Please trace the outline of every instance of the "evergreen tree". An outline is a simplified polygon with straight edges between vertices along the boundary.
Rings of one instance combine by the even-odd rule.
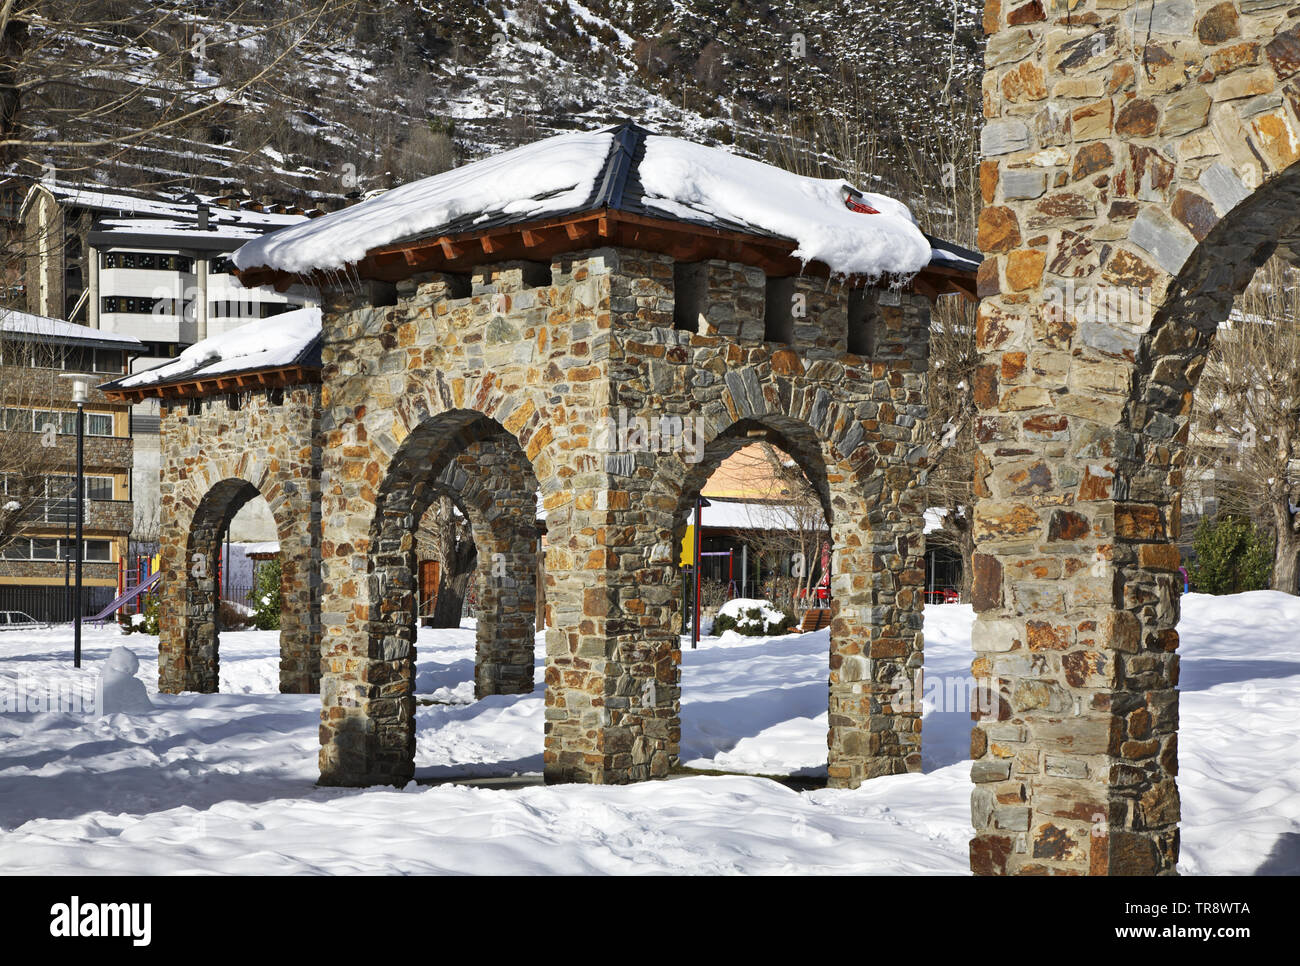
[[[1193,588],[1199,592],[1217,595],[1264,589],[1268,587],[1272,560],[1272,548],[1269,538],[1248,519],[1236,516],[1225,516],[1218,519],[1204,518],[1198,527],[1193,544],[1196,559],[1190,570]]]

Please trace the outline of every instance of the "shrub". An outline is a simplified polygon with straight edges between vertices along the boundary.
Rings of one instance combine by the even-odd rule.
[[[1196,560],[1189,569],[1194,590],[1208,594],[1221,595],[1268,588],[1273,555],[1270,536],[1256,528],[1249,519],[1233,516],[1225,516],[1214,520],[1204,518],[1199,525],[1192,544]]]
[[[159,632],[159,599],[151,594],[146,600],[146,605],[144,611],[140,613],[128,613],[120,610],[117,616],[117,620],[122,633],[127,634],[139,632],[157,636]]]
[[[275,558],[257,569],[254,586],[250,593],[249,598],[254,610],[252,622],[260,630],[276,630],[280,628],[282,604],[281,589],[282,567],[279,559]]]
[[[250,616],[245,609],[228,600],[221,600],[219,604],[219,627],[224,630],[242,630],[247,628],[250,620]]]
[[[720,635],[729,629],[743,636],[775,636],[788,633],[799,623],[796,617],[789,609],[776,610],[768,601],[734,601],[725,606],[713,620],[712,635]]]

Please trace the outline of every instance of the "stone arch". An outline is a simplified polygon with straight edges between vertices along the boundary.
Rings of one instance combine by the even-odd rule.
[[[1300,30],[1283,5],[1180,0],[1119,10],[1086,1],[1051,28],[1042,12],[989,3],[984,24],[989,36],[982,164],[980,365],[975,388],[981,456],[977,469],[974,668],[994,699],[973,733],[972,868],[977,872],[1173,873],[1178,860],[1178,536],[1183,469],[1193,393],[1215,332],[1256,270],[1275,252],[1295,258],[1300,196]]]
[[[281,563],[280,689],[282,693],[314,693],[319,690],[320,670],[319,578],[315,568],[319,535],[309,506],[303,500],[311,495],[296,484],[276,481],[245,466],[221,465],[219,460],[205,473],[184,481],[185,494],[170,503],[173,519],[163,551],[164,584],[160,633],[159,683],[160,691],[214,693],[219,690],[219,614],[217,564],[222,539],[239,510],[255,498],[265,497],[276,525]]]
[[[667,316],[672,258],[628,249],[604,248],[552,263],[551,284],[521,291],[508,279],[476,275],[467,297],[456,280],[436,273],[406,279],[379,302],[362,290],[329,292],[322,322],[322,504],[323,652],[321,782],[348,785],[403,783],[411,776],[413,722],[409,676],[411,594],[380,592],[376,583],[402,577],[416,492],[394,455],[428,443],[425,421],[437,420],[442,438],[471,443],[488,438],[477,427],[497,425],[516,441],[534,471],[546,516],[546,696],[544,768],[547,781],[628,782],[666,775],[674,765],[679,741],[675,635],[671,626],[674,491],[654,484],[685,473],[678,455],[611,449],[601,429],[622,412],[689,415],[721,430],[754,412],[803,421],[815,430],[834,481],[876,459],[865,494],[879,486],[880,521],[834,508],[845,530],[835,536],[852,558],[841,595],[870,599],[875,587],[891,586],[883,605],[840,612],[841,634],[859,648],[867,679],[843,682],[852,744],[831,779],[842,784],[920,764],[912,717],[883,715],[881,696],[914,635],[919,662],[921,569],[915,568],[916,594],[895,589],[912,581],[908,560],[920,558],[920,511],[910,484],[922,466],[929,303],[911,292],[870,300],[871,357],[845,353],[850,296],[813,280],[797,281],[812,308],[795,332],[797,347],[742,341],[717,333],[681,332],[648,323]],[[742,265],[720,277],[710,311],[740,321],[757,338],[764,302],[761,276]],[[895,622],[904,598],[918,613]],[[445,467],[415,460],[422,474]]]
[[[322,753],[323,763],[337,755],[341,771],[322,771],[323,782],[370,784],[378,777],[395,784],[409,780],[414,771],[414,690],[416,649],[415,530],[435,497],[450,494],[471,521],[479,559],[479,586],[482,591],[475,676],[477,695],[530,692],[533,688],[534,634],[538,540],[536,521],[537,479],[518,439],[482,410],[458,408],[423,416],[421,405],[397,406],[402,441],[385,464],[364,541],[331,549],[350,558],[355,576],[341,587],[344,596],[353,600],[363,638],[350,651],[359,666],[330,673],[330,697],[348,688],[365,695],[361,715],[344,725]],[[360,729],[365,738],[355,739],[348,727]]]
[[[830,644],[828,670],[828,775],[831,786],[855,787],[867,778],[921,769],[921,713],[909,699],[923,666],[924,508],[914,484],[914,474],[890,466],[897,453],[891,441],[878,451],[881,438],[872,425],[823,389],[806,392],[797,384],[768,372],[758,379],[762,392],[742,394],[726,389],[719,395],[726,411],[738,417],[726,425],[709,424],[700,462],[688,463],[676,454],[660,455],[649,503],[671,508],[659,523],[655,543],[679,548],[690,508],[720,462],[750,442],[767,441],[793,457],[817,492],[828,524],[832,548]],[[676,567],[676,553],[657,562],[669,570]],[[680,692],[674,675],[673,708],[679,714]],[[669,618],[679,603],[672,597]]]

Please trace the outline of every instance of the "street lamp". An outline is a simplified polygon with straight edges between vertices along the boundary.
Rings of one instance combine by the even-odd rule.
[[[98,380],[94,376],[82,374],[63,374],[62,378],[69,379],[72,387],[72,400],[77,405],[76,428],[77,443],[76,452],[76,523],[75,546],[75,578],[73,594],[74,638],[74,667],[81,668],[81,630],[82,608],[84,501],[84,405],[88,398],[89,390]]]

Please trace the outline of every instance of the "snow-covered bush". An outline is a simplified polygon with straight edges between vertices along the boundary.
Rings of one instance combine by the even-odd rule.
[[[129,613],[125,611],[118,611],[117,620],[122,633],[127,634],[138,632],[155,636],[159,635],[159,597],[151,594],[146,599],[146,605],[144,611],[140,613]]]
[[[219,607],[220,628],[224,630],[245,630],[256,613],[252,609],[228,600],[221,600]]]
[[[280,628],[282,602],[281,597],[281,587],[282,567],[279,559],[275,558],[257,569],[254,586],[249,596],[253,609],[252,622],[260,630],[276,630]]]
[[[798,622],[793,612],[778,610],[769,600],[738,598],[723,604],[713,622],[712,634],[719,635],[731,630],[745,636],[772,636],[789,633]]]

